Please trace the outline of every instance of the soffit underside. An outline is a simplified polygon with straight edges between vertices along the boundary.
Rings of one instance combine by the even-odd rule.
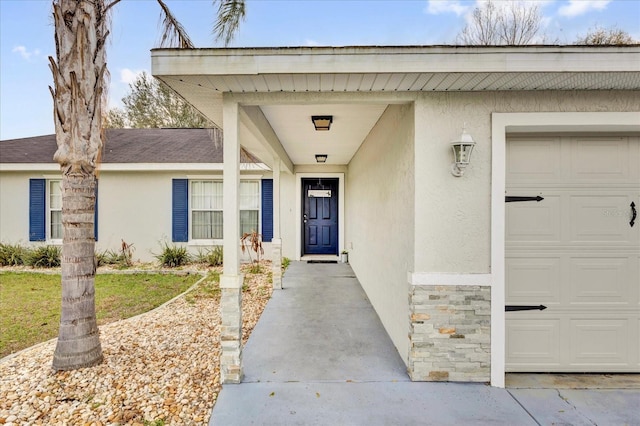
[[[183,75],[157,76],[172,86],[182,83],[193,88],[208,89],[220,93],[228,92],[235,93],[308,92],[413,92],[436,91],[505,91],[520,90],[524,91],[541,90],[640,90],[640,71],[637,72],[566,72],[542,73],[536,72],[520,73],[350,73],[297,74],[217,75]]]

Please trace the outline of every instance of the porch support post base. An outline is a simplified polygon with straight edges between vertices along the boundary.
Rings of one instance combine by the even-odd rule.
[[[242,360],[242,287],[244,279],[244,275],[222,275],[220,279],[221,295],[221,301],[220,305],[221,313],[221,323],[220,334],[221,344],[220,371],[222,384],[236,384],[241,383],[243,377]]]
[[[272,271],[273,289],[282,289],[282,240],[273,238],[272,243]]]

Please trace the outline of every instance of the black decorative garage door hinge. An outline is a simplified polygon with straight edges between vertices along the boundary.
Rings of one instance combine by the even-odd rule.
[[[543,200],[544,200],[544,198],[540,196],[505,196],[505,202],[517,202],[534,201],[539,202]]]
[[[543,305],[506,305],[505,308],[505,312],[519,311],[538,310],[542,311],[543,310],[547,309],[547,307]]]

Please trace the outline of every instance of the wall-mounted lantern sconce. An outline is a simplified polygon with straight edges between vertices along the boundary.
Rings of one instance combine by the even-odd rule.
[[[316,131],[326,131],[330,130],[330,127],[333,120],[333,116],[329,115],[325,116],[312,116],[311,118],[314,125]]]
[[[327,154],[316,154],[315,157],[317,163],[326,163],[328,156]]]
[[[451,171],[454,176],[459,177],[463,175],[465,168],[469,165],[471,156],[475,143],[471,136],[466,131],[464,127],[461,136],[455,141],[451,143],[454,156],[454,162],[451,167]]]

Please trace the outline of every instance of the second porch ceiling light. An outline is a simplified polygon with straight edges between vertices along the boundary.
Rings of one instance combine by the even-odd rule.
[[[326,131],[330,130],[330,127],[333,120],[333,116],[329,115],[324,115],[322,116],[312,116],[311,118],[314,125],[316,131]]]
[[[324,163],[327,161],[328,155],[324,154],[316,154],[315,157],[317,163]]]

